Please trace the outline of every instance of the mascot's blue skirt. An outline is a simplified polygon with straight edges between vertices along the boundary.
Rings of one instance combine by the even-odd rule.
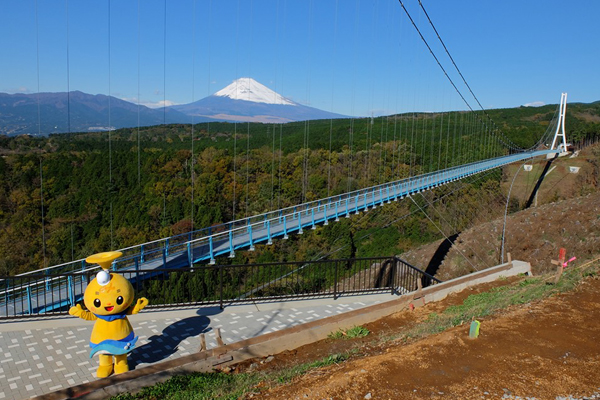
[[[118,340],[109,340],[111,339],[104,340],[97,344],[90,342],[91,351],[90,354],[90,358],[92,358],[94,354],[120,355],[130,352],[134,347],[138,338],[136,335],[134,338],[134,334],[132,331],[128,336],[122,339]]]

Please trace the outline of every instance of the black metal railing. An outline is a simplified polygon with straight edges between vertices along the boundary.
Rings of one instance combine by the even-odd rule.
[[[374,292],[385,292],[405,294],[418,289],[418,281],[425,282],[425,286],[441,281],[397,257],[379,257],[317,261],[251,264],[245,265],[210,265],[181,269],[127,270],[119,272],[133,284],[137,297],[148,297],[152,308],[203,305],[218,305],[222,307],[234,303],[322,296],[338,297],[344,295]],[[64,315],[71,306],[82,301],[84,291],[90,281],[94,279],[96,272],[87,271],[78,273],[37,276],[33,275],[0,278],[0,319],[32,317],[43,315]]]

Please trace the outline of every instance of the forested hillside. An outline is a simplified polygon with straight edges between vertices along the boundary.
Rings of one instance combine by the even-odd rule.
[[[14,274],[80,258],[96,252],[119,248],[243,217],[405,177],[504,154],[507,150],[496,133],[481,122],[488,120],[481,114],[454,112],[407,114],[377,118],[311,121],[281,125],[216,123],[191,125],[168,125],[103,132],[54,135],[46,138],[0,136],[0,275]],[[331,254],[336,257],[396,254],[418,243],[424,243],[439,236],[435,226],[421,213],[405,214],[419,209],[414,203],[402,202],[318,230],[315,234],[276,243],[274,248],[262,248],[254,253],[239,252],[235,262],[317,258]],[[511,141],[522,147],[530,147],[543,134],[554,115],[556,106],[491,110],[489,114]],[[464,205],[497,199],[502,173],[496,172],[463,183],[460,191],[452,192],[453,186],[437,189],[436,194],[449,212]],[[567,116],[567,134],[571,142],[597,136],[600,131],[600,102],[589,104],[569,104]],[[472,218],[460,218],[456,211],[453,215],[461,229],[473,223]],[[480,207],[486,214],[494,207]]]

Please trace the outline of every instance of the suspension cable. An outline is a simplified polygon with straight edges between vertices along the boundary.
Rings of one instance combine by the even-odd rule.
[[[474,111],[473,109],[462,93],[458,88],[446,70],[441,63],[436,55],[433,51],[428,42],[423,35],[417,25],[404,5],[403,0],[398,0],[410,21],[424,43],[440,68],[443,72],[446,77],[459,95],[470,111]],[[524,150],[517,146],[509,139],[505,137],[506,141],[505,145],[516,150]]]
[[[36,36],[36,59],[37,81],[37,102],[38,124],[38,136],[41,136],[41,121],[40,98],[40,75],[39,52],[39,30],[38,7],[38,0],[35,0],[35,14]],[[42,159],[40,156],[40,186],[41,208],[42,241],[43,259],[43,265],[45,269],[47,264],[46,255],[45,226],[43,192],[43,174]]]
[[[194,119],[194,113],[192,113],[191,128],[191,175],[191,221],[190,232],[194,232],[194,218],[195,214],[194,197],[195,186],[194,179],[194,167],[195,163],[194,148],[194,136],[195,132]],[[196,0],[194,0],[192,10],[192,28],[193,32],[192,49],[192,104],[195,100],[195,65],[196,33]]]
[[[115,249],[114,242],[113,211],[113,195],[112,172],[112,153],[111,132],[112,128],[111,113],[111,0],[108,0],[108,16],[107,20],[108,24],[108,133],[109,155],[109,191],[110,213],[109,212],[110,220],[111,244],[111,250]]]
[[[327,197],[330,197],[331,189],[331,166],[332,144],[333,118],[330,119],[329,142],[328,167],[328,176],[327,193]],[[338,0],[336,0],[335,5],[334,30],[333,42],[332,59],[332,64],[335,65],[336,45],[337,36],[338,14]],[[332,75],[331,100],[331,111],[334,112],[334,99],[335,77],[335,72]]]
[[[138,189],[141,185],[141,170],[140,131],[140,63],[140,44],[141,38],[140,21],[141,17],[140,8],[140,0],[138,0],[137,7],[137,150],[138,172]]]
[[[412,201],[426,217],[440,232],[444,237],[447,241],[451,242],[451,241],[448,237],[421,207],[414,199],[413,196],[408,196]],[[457,249],[457,250],[463,257],[475,270],[479,271],[479,269],[473,265],[473,264],[461,251]]]

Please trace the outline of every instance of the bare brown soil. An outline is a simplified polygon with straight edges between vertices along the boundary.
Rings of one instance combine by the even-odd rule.
[[[366,326],[372,333],[365,338],[349,340],[328,339],[296,350],[278,355],[269,363],[259,364],[261,369],[276,370],[315,360],[356,347],[359,353],[344,363],[314,370],[296,379],[290,384],[263,390],[247,397],[271,399],[429,399],[433,398],[462,399],[516,397],[534,397],[538,399],[554,399],[558,396],[583,396],[599,392],[600,382],[600,279],[588,278],[574,291],[535,303],[509,309],[500,314],[482,319],[481,332],[479,339],[468,339],[468,324],[413,342],[380,340],[393,333],[400,333],[433,312],[438,312],[453,304],[459,304],[469,295],[508,282],[500,281],[451,296],[443,301],[412,311],[407,310]]]

